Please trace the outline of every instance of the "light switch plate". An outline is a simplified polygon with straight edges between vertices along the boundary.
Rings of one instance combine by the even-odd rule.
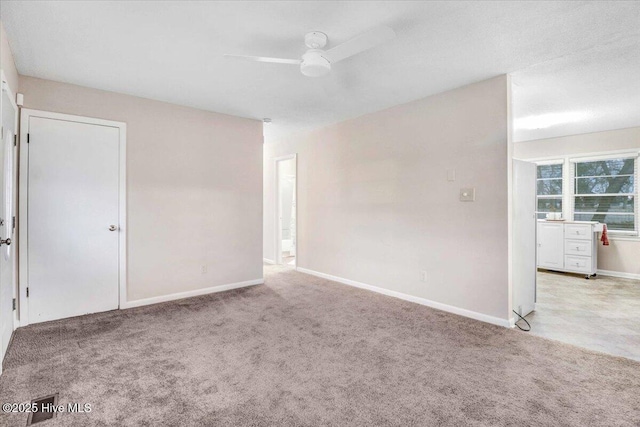
[[[455,169],[448,169],[447,172],[447,179],[450,183],[451,182],[455,181],[455,177],[456,173]]]
[[[471,202],[475,201],[475,188],[461,188],[460,191],[460,201],[467,202]]]

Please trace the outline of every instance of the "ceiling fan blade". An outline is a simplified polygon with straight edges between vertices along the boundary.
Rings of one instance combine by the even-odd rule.
[[[224,54],[225,57],[230,58],[234,58],[241,59],[258,62],[276,63],[287,64],[299,65],[302,61],[298,59],[288,59],[267,57],[251,56],[244,55]]]
[[[363,33],[348,41],[332,48],[325,52],[325,57],[332,63],[334,63],[350,57],[383,43],[396,37],[396,35],[393,29],[385,26],[380,26]]]

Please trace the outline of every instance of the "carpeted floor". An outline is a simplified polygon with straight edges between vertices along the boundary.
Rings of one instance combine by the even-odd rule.
[[[45,427],[106,425],[129,426],[610,426],[638,426],[640,422],[640,363],[587,350],[513,330],[498,327],[274,266],[267,268],[265,285],[128,310],[105,313],[30,326],[17,331],[0,380],[0,402],[23,402],[58,391],[61,403],[90,403],[93,411],[83,414],[64,413],[39,425]],[[27,417],[23,414],[1,414],[1,426],[25,426]]]

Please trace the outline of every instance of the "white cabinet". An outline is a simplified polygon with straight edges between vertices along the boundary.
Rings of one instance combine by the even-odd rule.
[[[583,221],[561,222],[539,220],[537,230],[538,249],[537,256],[537,268],[586,274],[586,278],[596,274],[597,268],[597,256],[598,232],[602,231],[602,223]]]
[[[593,231],[593,225],[589,224],[566,223],[568,224],[564,224],[565,228],[565,238],[568,239],[572,238],[579,239],[584,239],[589,240]]]
[[[565,237],[564,244],[564,253],[567,255],[576,255],[590,257],[592,253],[593,248],[590,240],[578,240],[570,239]]]
[[[539,268],[558,269],[562,270],[564,266],[564,224],[560,223],[546,222],[538,222],[538,246],[537,257],[538,261],[537,265]]]

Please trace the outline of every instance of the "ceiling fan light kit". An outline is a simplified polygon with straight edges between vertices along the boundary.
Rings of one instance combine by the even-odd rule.
[[[306,34],[304,38],[308,50],[303,54],[301,59],[288,59],[264,57],[228,54],[225,54],[225,57],[248,60],[258,62],[263,62],[298,65],[302,74],[311,77],[319,77],[328,74],[331,70],[331,64],[348,58],[385,42],[395,37],[395,32],[389,27],[381,26],[370,30],[346,42],[325,51],[323,48],[327,45],[328,37],[325,33],[318,31],[313,31]]]
[[[300,65],[300,70],[304,76],[317,77],[323,76],[329,73],[331,69],[331,63],[323,55],[324,51],[317,49],[309,49],[302,57],[302,62]]]

